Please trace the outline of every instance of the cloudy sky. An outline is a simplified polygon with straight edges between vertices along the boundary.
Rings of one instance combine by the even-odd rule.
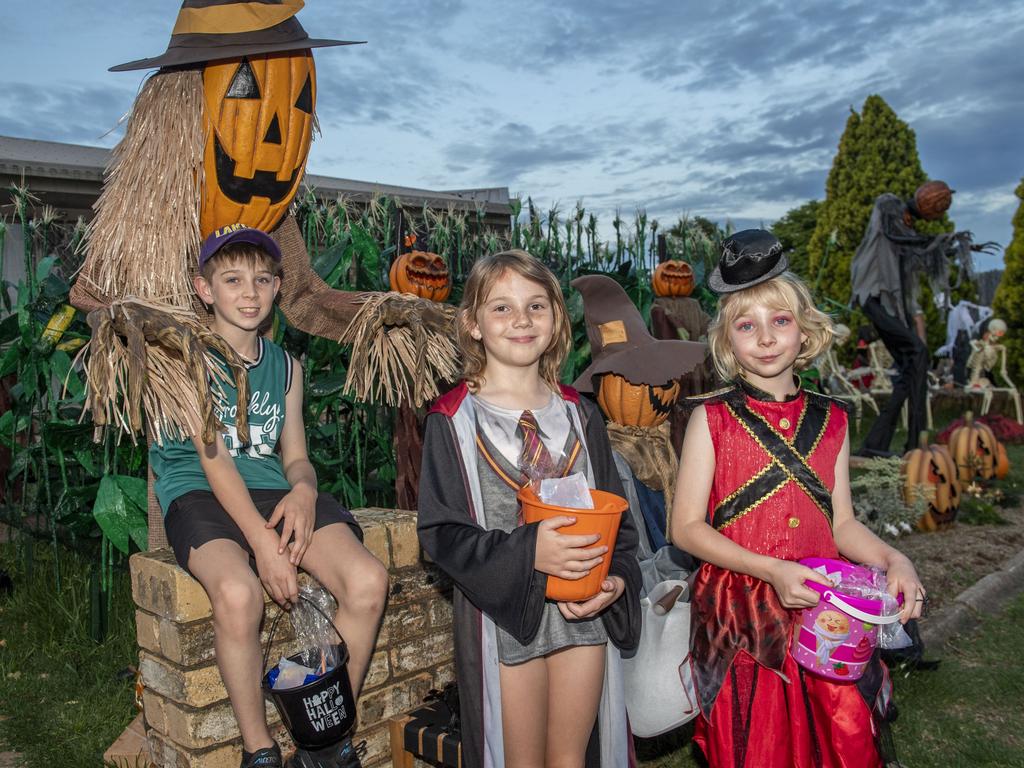
[[[1024,4],[991,1],[919,0],[915,3],[602,0],[494,0],[309,0],[299,17],[311,36],[366,40],[369,44],[317,51],[321,136],[314,145],[308,168],[318,174],[432,189],[497,186],[570,209],[578,199],[609,221],[616,206],[628,215],[638,206],[667,225],[686,212],[741,226],[769,223],[810,198],[823,198],[826,175],[851,106],[858,111],[867,95],[878,92],[916,132],[924,170],[958,189],[952,218],[979,238],[1009,242],[1015,187],[1024,173]],[[110,131],[131,104],[144,74],[106,72],[111,65],[163,52],[181,0],[35,0],[29,3],[5,3],[0,41],[0,134],[108,146],[120,135]],[[980,268],[999,266],[1002,257],[981,257]]]

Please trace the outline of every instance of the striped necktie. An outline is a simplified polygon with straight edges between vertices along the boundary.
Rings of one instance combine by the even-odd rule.
[[[524,410],[518,421],[518,431],[522,440],[522,449],[519,461],[519,467],[523,474],[523,480],[524,484],[531,479],[539,479],[554,476],[556,468],[551,455],[541,438],[539,432],[539,426],[535,416],[530,410]]]

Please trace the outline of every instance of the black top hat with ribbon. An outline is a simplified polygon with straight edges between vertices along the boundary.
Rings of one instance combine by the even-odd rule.
[[[123,71],[178,66],[245,56],[332,46],[356,44],[361,42],[310,38],[294,15],[304,6],[303,0],[183,0],[167,50],[159,56],[137,60],[111,67],[109,71]]]
[[[738,231],[724,241],[722,257],[707,281],[709,288],[719,294],[731,293],[749,288],[778,276],[788,268],[788,260],[784,253],[782,244],[772,233],[758,228]]]
[[[678,340],[658,340],[649,333],[640,313],[621,286],[613,279],[603,275],[587,275],[575,279],[571,283],[583,296],[585,322],[592,355],[592,363],[576,380],[573,385],[580,392],[594,393],[593,377],[610,372],[625,377],[630,383],[664,386],[702,363],[707,355],[707,346],[702,343]]]

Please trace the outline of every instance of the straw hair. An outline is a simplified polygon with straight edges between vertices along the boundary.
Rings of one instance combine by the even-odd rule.
[[[709,328],[708,341],[715,368],[724,380],[732,380],[740,374],[740,366],[732,350],[728,335],[729,329],[734,321],[755,305],[767,306],[773,309],[790,311],[802,333],[807,337],[794,364],[795,370],[802,370],[830,347],[834,336],[833,324],[829,317],[815,307],[809,291],[803,281],[793,273],[787,271],[772,279],[744,290],[722,296],[717,315]]]
[[[476,321],[477,314],[486,302],[494,286],[509,270],[543,287],[552,307],[554,318],[554,327],[551,341],[541,357],[539,371],[542,378],[553,390],[558,388],[561,368],[571,346],[571,326],[559,281],[548,267],[524,250],[513,249],[486,256],[476,261],[467,278],[456,322],[457,342],[463,357],[463,376],[471,391],[477,391],[484,383],[483,372],[486,366],[486,353],[482,342],[472,337],[471,330]]]
[[[385,403],[390,406],[408,403],[419,406],[440,395],[439,384],[454,381],[458,371],[458,351],[451,338],[455,312],[453,307],[423,299],[410,294],[388,292],[361,294],[362,304],[340,339],[341,343],[351,344],[352,350],[344,390],[363,401]]]
[[[232,385],[238,390],[238,402],[244,403],[249,401],[247,372],[243,361],[226,341],[200,323],[191,311],[140,299],[129,298],[113,302],[109,308],[95,310],[87,316],[93,334],[76,359],[83,362],[87,381],[87,403],[94,425],[94,438],[99,441],[108,428],[125,432],[133,439],[145,427],[149,436],[159,444],[167,440],[183,440],[198,436],[208,445],[224,427],[217,418],[214,400],[223,396],[225,385]],[[235,420],[239,438],[245,444],[249,439],[246,410],[240,408]]]
[[[96,216],[88,230],[88,255],[82,277],[92,280],[102,295],[114,297],[133,296],[158,301],[182,308],[193,307],[194,295],[189,277],[191,268],[196,264],[200,241],[199,215],[201,190],[204,182],[203,163],[204,134],[202,124],[203,84],[199,69],[158,74],[145,83],[128,120],[124,138],[114,149],[102,192],[95,206]]]

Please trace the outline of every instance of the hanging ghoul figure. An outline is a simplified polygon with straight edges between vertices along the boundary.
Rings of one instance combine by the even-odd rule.
[[[927,377],[930,357],[925,341],[924,316],[918,300],[920,274],[927,276],[934,292],[949,301],[949,255],[957,255],[961,263],[960,279],[973,279],[971,250],[990,252],[996,243],[972,244],[970,232],[944,233],[935,236],[920,234],[915,227],[916,220],[937,221],[949,210],[954,192],[945,182],[935,180],[922,184],[908,201],[886,192],[876,199],[864,236],[851,262],[852,303],[861,307],[894,359],[897,369],[892,393],[868,434],[859,453],[863,455],[889,455],[889,448],[904,400],[909,404],[908,441],[905,451],[912,448],[917,435],[926,428]]]

